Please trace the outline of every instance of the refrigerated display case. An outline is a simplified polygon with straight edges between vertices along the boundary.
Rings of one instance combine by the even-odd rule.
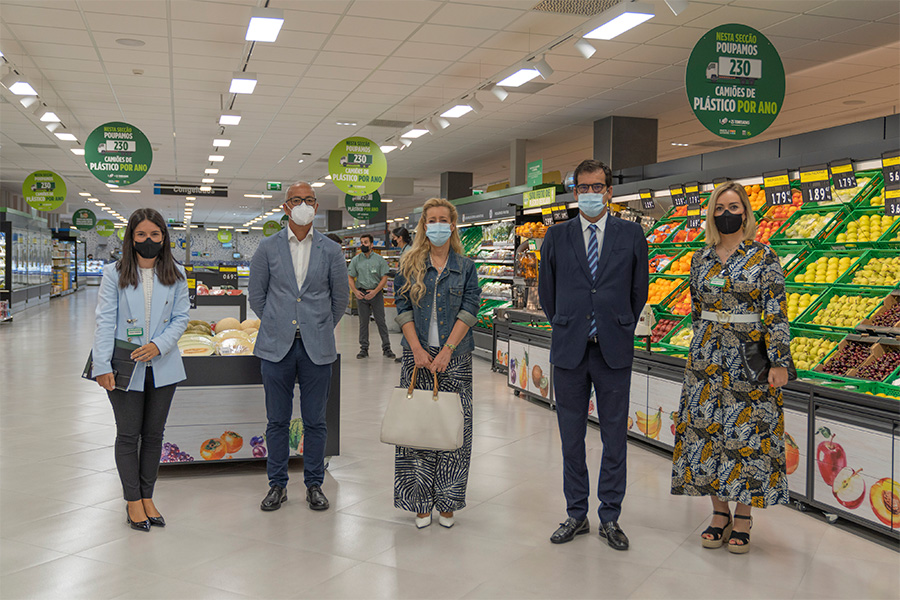
[[[52,288],[51,282],[52,260],[51,236],[45,219],[33,217],[25,213],[6,208],[0,208],[0,232],[2,232],[4,281],[0,291],[0,299],[7,302],[11,314],[49,301]]]

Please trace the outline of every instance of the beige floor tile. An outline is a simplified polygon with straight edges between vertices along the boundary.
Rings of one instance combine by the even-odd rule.
[[[171,600],[238,600],[251,598],[255,596],[234,593],[220,589],[166,577],[156,576],[152,582],[139,588],[115,597],[115,600],[158,600],[162,599]]]
[[[298,598],[323,599],[356,599],[365,600],[378,598],[399,600],[406,599],[415,600],[460,598],[463,594],[471,589],[471,583],[454,577],[452,573],[436,569],[436,573],[424,574],[371,563],[362,563],[300,594]]]
[[[273,536],[269,541],[274,544],[362,561],[368,560],[416,535],[418,531],[406,524],[397,523],[336,512],[327,515],[322,514],[297,527],[289,529],[285,535]]]
[[[782,600],[793,598],[794,588],[779,588],[775,579],[765,579],[753,581],[728,579],[720,575],[703,575],[691,574],[664,568],[656,569],[631,595],[630,598],[639,599],[682,599],[686,600],[701,599],[719,600],[724,597],[747,599]]]
[[[47,498],[41,495],[23,494],[3,489],[0,493],[0,523],[2,527],[0,535],[6,534],[6,525],[20,524],[50,517],[82,508],[80,504]]]
[[[4,576],[2,585],[4,598],[36,598],[54,600],[65,598],[93,600],[100,598],[112,598],[133,590],[139,590],[153,582],[155,576],[149,573],[91,560],[76,556],[64,556],[64,557]]]
[[[797,589],[798,593],[821,594],[836,598],[896,599],[900,593],[900,557],[891,565],[876,561],[871,561],[863,554],[852,555],[848,553],[843,556],[816,554],[806,570],[804,576]]]
[[[4,576],[48,562],[66,556],[62,553],[25,543],[0,538],[0,575]]]
[[[120,515],[91,507],[85,507],[35,521],[3,523],[2,534],[5,538],[28,543],[68,554],[72,554],[119,539],[135,535],[148,535],[129,528],[125,520],[124,502]]]

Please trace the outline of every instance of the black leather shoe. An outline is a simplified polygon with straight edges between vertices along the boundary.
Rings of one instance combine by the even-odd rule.
[[[589,523],[587,518],[582,521],[569,517],[565,522],[560,524],[560,526],[551,536],[550,541],[555,544],[559,544],[568,542],[574,539],[576,535],[586,534],[589,533]]]
[[[166,526],[165,520],[161,514],[159,517],[152,517],[148,516],[148,520],[151,526],[162,527]]]
[[[327,510],[329,507],[329,503],[326,497],[322,491],[320,485],[312,485],[307,490],[307,501],[310,509],[318,511]]]
[[[398,358],[395,358],[395,362],[398,363],[402,363],[402,359],[400,357],[396,357]]]
[[[278,510],[287,499],[286,488],[275,486],[271,486],[269,492],[261,503],[260,508],[264,511],[271,511]]]
[[[391,359],[396,359],[396,355],[393,353],[391,349],[388,349],[383,352],[384,357]]]
[[[150,531],[151,524],[150,519],[138,522],[132,521],[126,507],[126,519],[131,528],[137,530],[146,532]]]
[[[606,539],[609,546],[613,549],[623,551],[629,549],[629,540],[615,520],[600,524],[599,532],[600,536]]]
[[[364,349],[361,349],[359,353],[358,353],[356,357],[357,359],[361,359],[368,358],[368,350]]]

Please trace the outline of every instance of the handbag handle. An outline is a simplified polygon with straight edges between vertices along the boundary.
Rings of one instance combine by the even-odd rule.
[[[410,399],[413,397],[413,392],[417,379],[417,375],[419,367],[415,365],[411,380],[408,390],[407,398]],[[439,393],[438,386],[438,377],[436,371],[433,375],[434,379],[433,400],[437,402]]]

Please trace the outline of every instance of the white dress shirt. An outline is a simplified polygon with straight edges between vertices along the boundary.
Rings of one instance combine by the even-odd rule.
[[[288,232],[289,248],[291,253],[298,289],[301,290],[307,274],[308,270],[313,234],[312,227],[306,237],[300,242],[288,224]]]
[[[602,251],[604,238],[605,228],[609,215],[609,210],[607,209],[602,218],[601,218],[595,223],[593,223],[598,228],[596,232],[598,245],[598,258]],[[589,228],[592,223],[589,221],[579,212],[579,217],[583,231],[583,236],[585,247],[586,256],[589,256],[589,247],[591,232]]]

